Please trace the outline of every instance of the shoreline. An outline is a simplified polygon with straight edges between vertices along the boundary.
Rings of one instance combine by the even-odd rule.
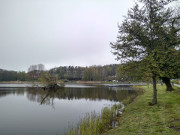
[[[115,104],[110,107],[105,107],[101,110],[101,114],[95,115],[96,116],[92,115],[94,113],[89,113],[87,116],[89,117],[86,117],[80,120],[80,124],[74,127],[67,130],[66,135],[76,135],[79,131],[79,133],[88,134],[102,134],[107,132],[116,128],[119,122],[118,121],[119,117],[121,117],[124,112],[125,106],[133,102],[136,97],[137,97],[143,93],[143,90],[140,88],[136,86],[134,86],[137,92],[138,93],[129,96],[124,100],[123,101],[119,101],[118,104]]]
[[[152,98],[152,84],[149,88],[146,86],[140,86],[146,91],[141,95],[137,96],[134,101],[126,106],[122,114],[118,119],[119,124],[117,128],[109,130],[105,133],[102,135],[111,135],[132,134],[164,134],[169,135],[174,134],[172,135],[180,134],[180,114],[179,116],[180,108],[180,93],[180,88],[176,87],[173,88],[176,89],[172,92],[167,92],[165,86],[157,85],[158,93],[158,104],[153,106],[149,106],[148,103],[151,102]]]
[[[30,84],[37,83],[39,82],[35,82],[25,81],[4,81],[0,82],[0,84]]]

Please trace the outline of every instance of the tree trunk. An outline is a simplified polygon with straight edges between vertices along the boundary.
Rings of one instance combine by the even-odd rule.
[[[157,104],[157,94],[156,81],[156,76],[154,74],[152,78],[153,82],[153,96],[152,105],[153,105]]]
[[[173,87],[172,86],[169,78],[165,77],[163,77],[162,80],[165,84],[166,86],[166,91],[173,91]]]

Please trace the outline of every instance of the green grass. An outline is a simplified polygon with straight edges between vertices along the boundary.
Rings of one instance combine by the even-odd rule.
[[[146,92],[142,95],[138,96],[132,103],[126,106],[121,117],[119,119],[119,126],[116,128],[108,131],[103,135],[146,135],[144,134],[151,135],[180,135],[180,89],[176,87],[173,87],[176,89],[172,92],[166,92],[166,90],[165,86],[158,85],[157,87],[158,91],[158,104],[154,106],[149,106],[148,103],[152,101],[152,86],[148,87],[146,86],[142,86],[142,87],[145,91]]]

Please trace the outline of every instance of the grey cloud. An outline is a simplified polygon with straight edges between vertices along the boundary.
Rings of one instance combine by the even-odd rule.
[[[27,70],[28,67],[33,64],[43,63],[48,69],[54,66],[69,65],[77,65],[81,66],[100,65],[118,63],[115,58],[111,53],[111,49],[109,45],[109,41],[115,41],[117,34],[117,23],[121,21],[123,15],[126,15],[128,8],[132,7],[134,1],[130,0],[122,1],[124,0],[0,0],[0,63],[1,61],[0,68],[3,68],[13,70]]]

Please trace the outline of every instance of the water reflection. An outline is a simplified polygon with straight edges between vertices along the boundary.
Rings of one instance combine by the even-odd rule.
[[[0,88],[0,98],[4,96],[6,96],[10,94],[22,95],[26,95],[27,99],[34,102],[38,102],[40,105],[44,104],[49,105],[53,105],[54,103],[54,99],[66,99],[70,100],[79,99],[98,100],[104,100],[117,101],[121,101],[128,97],[129,95],[133,94],[137,94],[136,91],[132,90],[132,88],[128,87],[111,87],[99,86],[95,86],[97,87],[84,88],[74,87],[76,88],[71,87],[68,87],[55,90],[47,90],[31,88]]]
[[[0,122],[0,134],[5,135],[23,134],[30,135],[47,135],[59,133],[57,134],[64,135],[64,129],[73,126],[70,124],[77,124],[81,118],[85,116],[88,113],[95,111],[100,114],[101,109],[107,106],[110,106],[118,102],[115,101],[121,101],[133,94],[137,94],[137,92],[132,90],[121,90],[117,88],[116,89],[109,87],[104,86],[86,87],[77,87],[67,87],[63,89],[55,90],[47,90],[31,88],[0,88],[0,105],[1,109]]]
[[[6,96],[10,94],[12,94],[15,95],[13,94],[20,95],[24,95],[24,94],[26,90],[26,88],[0,88],[0,98]]]

